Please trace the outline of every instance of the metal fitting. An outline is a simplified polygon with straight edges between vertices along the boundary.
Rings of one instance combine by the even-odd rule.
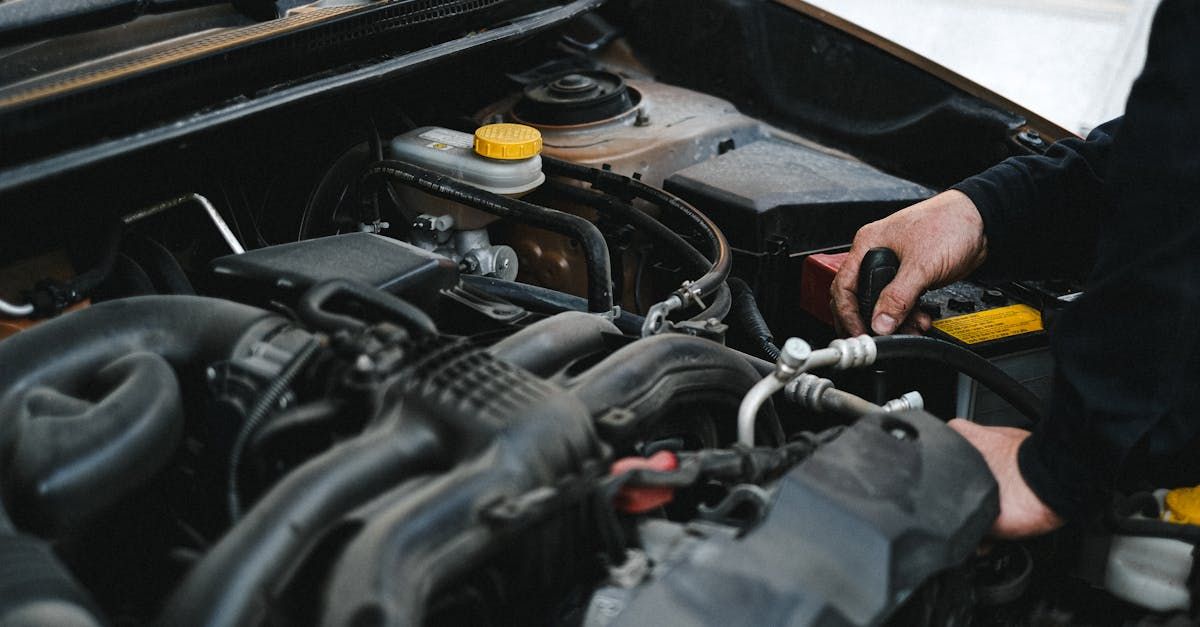
[[[833,381],[806,373],[798,376],[788,383],[784,389],[785,397],[792,402],[808,410],[819,412],[824,411],[822,397],[828,390],[833,388]]]
[[[851,338],[837,339],[830,343],[829,348],[838,352],[838,360],[832,365],[837,369],[842,370],[869,366],[874,363],[877,355],[877,350],[874,339],[866,334]]]
[[[664,300],[651,306],[646,313],[641,332],[641,337],[648,337],[662,333],[670,328],[668,317],[671,312],[683,306],[683,300],[677,295],[673,294]]]
[[[900,397],[889,401],[883,405],[883,411],[888,412],[912,411],[921,410],[924,408],[923,396],[918,391],[911,391],[904,394]]]
[[[802,339],[793,337],[786,341],[780,351],[780,355],[776,362],[775,376],[784,382],[789,380],[804,370],[812,353],[810,345]]]

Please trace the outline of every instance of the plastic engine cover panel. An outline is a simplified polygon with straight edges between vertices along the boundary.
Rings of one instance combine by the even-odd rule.
[[[979,453],[940,420],[923,412],[875,415],[863,418],[779,481],[767,518],[744,536],[707,532],[702,524],[688,531],[690,536],[707,535],[680,557],[676,549],[674,559],[658,560],[648,582],[630,590],[603,589],[593,598],[588,627],[615,625],[875,625],[881,623],[919,586],[932,575],[969,558],[999,512],[997,485]]]

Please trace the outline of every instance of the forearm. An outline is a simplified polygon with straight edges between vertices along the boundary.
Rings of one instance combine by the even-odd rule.
[[[1090,268],[1098,225],[1111,211],[1111,196],[1106,184],[1106,176],[1115,129],[1121,124],[1119,119],[1099,127],[1085,140],[1074,138],[1058,142],[1043,155],[1013,157],[952,187],[968,196],[980,212],[988,242],[988,260],[980,270],[984,275],[1008,278],[1036,278],[1041,276],[1083,274]]]

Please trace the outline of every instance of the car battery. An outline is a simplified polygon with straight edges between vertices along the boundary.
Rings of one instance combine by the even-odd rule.
[[[1032,391],[1041,400],[1048,403],[1053,385],[1054,364],[1049,350],[1043,311],[1044,303],[1035,290],[1017,283],[994,284],[962,281],[928,292],[922,296],[918,307],[934,320],[929,335],[963,346],[984,357]],[[1028,428],[1032,426],[1028,420],[998,396],[965,375],[957,375],[955,414],[985,424]]]
[[[933,323],[928,335],[962,346],[984,357],[1028,388],[1039,398],[1048,403],[1053,386],[1054,363],[1049,350],[1047,327],[1052,325],[1058,311],[1081,294],[1080,285],[1067,281],[984,282],[967,280],[926,292],[917,306],[932,318]],[[1022,427],[1030,427],[1028,420],[995,394],[964,375],[958,375],[953,390],[947,391],[954,396],[953,410],[956,416],[969,418],[983,424]],[[832,315],[829,308],[829,286],[847,253],[812,254],[805,260],[802,273],[801,307],[814,318],[832,324]]]

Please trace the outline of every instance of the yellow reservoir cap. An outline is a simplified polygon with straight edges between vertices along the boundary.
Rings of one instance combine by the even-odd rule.
[[[1181,488],[1170,490],[1165,497],[1166,514],[1165,519],[1170,522],[1185,524],[1200,525],[1200,486],[1187,488]]]
[[[508,123],[486,125],[478,128],[474,135],[474,149],[477,154],[488,158],[504,160],[517,160],[530,158],[540,154],[543,145],[541,133],[536,129],[525,125]]]

